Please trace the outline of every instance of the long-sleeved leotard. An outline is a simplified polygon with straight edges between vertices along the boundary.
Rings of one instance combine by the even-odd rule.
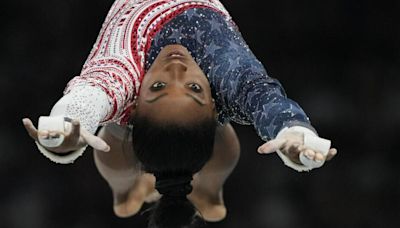
[[[108,15],[95,45],[83,68],[81,75],[71,80],[65,91],[65,95],[53,109],[52,115],[62,115],[81,120],[82,126],[94,133],[99,125],[111,122],[126,123],[131,103],[135,96],[139,93],[140,83],[147,70],[163,47],[170,44],[181,44],[188,49],[209,80],[216,103],[220,122],[225,122],[230,120],[243,124],[253,124],[258,134],[262,139],[267,140],[275,137],[279,131],[285,127],[293,125],[301,125],[312,128],[306,115],[297,103],[287,98],[281,84],[275,79],[268,76],[263,66],[256,58],[246,44],[228,13],[217,0],[197,0],[193,1],[183,0],[163,0],[132,1],[117,0],[114,4]]]
[[[208,8],[219,13],[229,20],[229,15],[218,0],[116,0],[109,12],[94,46],[88,58],[83,67],[81,74],[70,81],[65,91],[66,96],[72,91],[78,89],[82,91],[82,86],[86,91],[90,85],[99,89],[91,93],[98,94],[100,89],[107,94],[107,102],[103,101],[101,105],[96,101],[96,109],[102,108],[102,112],[93,111],[93,103],[91,96],[87,103],[79,96],[79,92],[67,97],[62,101],[66,116],[80,120],[83,126],[93,133],[99,125],[111,122],[126,123],[131,103],[135,95],[139,92],[141,81],[145,74],[145,63],[147,59],[147,54],[152,48],[151,44],[154,37],[164,25],[180,14],[189,9],[198,8]],[[60,113],[56,104],[52,112]],[[75,107],[83,107],[83,111]]]

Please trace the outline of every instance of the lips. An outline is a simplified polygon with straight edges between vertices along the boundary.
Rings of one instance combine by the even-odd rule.
[[[167,58],[173,58],[171,59],[178,58],[184,58],[185,56],[185,54],[183,52],[179,51],[174,51],[169,53],[168,52]]]

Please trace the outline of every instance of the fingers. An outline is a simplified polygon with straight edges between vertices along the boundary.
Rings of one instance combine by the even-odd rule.
[[[82,128],[81,131],[81,136],[84,138],[88,145],[89,145],[95,149],[101,151],[105,152],[109,152],[110,150],[110,146],[103,140],[99,137],[93,135]]]
[[[318,162],[322,162],[326,159],[325,158],[323,154],[319,152],[315,152],[314,150],[308,149],[307,148],[303,150],[299,153],[303,153],[306,158],[313,161]]]
[[[77,120],[72,120],[71,124],[72,124],[71,134],[70,132],[71,141],[76,142],[78,142],[79,139],[81,135],[82,137],[86,143],[95,149],[101,151],[107,152],[110,150],[110,146],[104,141],[99,137],[95,136],[83,128],[80,127],[80,122]]]
[[[324,155],[318,152],[316,152],[313,160],[317,162],[323,162],[325,159]]]
[[[284,146],[287,141],[286,139],[274,139],[269,141],[258,148],[258,153],[263,154],[267,154],[272,153],[280,149]]]
[[[301,145],[297,142],[292,141],[283,139],[275,139],[270,141],[269,141],[258,148],[258,152],[262,154],[267,154],[272,153],[279,150],[294,162],[298,163],[300,162],[299,157],[300,153],[303,153],[306,158],[311,161],[319,162],[328,161],[332,159],[337,153],[337,151],[335,148],[331,148],[326,156],[319,152],[317,152],[303,145]]]
[[[304,164],[301,161],[300,156],[304,156],[303,160],[306,159],[310,161],[317,162],[323,162],[326,158],[320,153],[308,148],[303,145],[299,145],[298,143],[294,143],[290,145],[286,145],[286,147],[281,149],[281,152],[291,160],[296,163],[300,164]],[[289,141],[288,143],[285,144],[289,144]]]
[[[286,142],[287,149],[281,149],[284,154],[293,160],[296,161],[300,153],[303,153],[306,158],[313,161],[318,162],[328,161],[332,159],[337,153],[337,151],[335,148],[331,148],[326,156],[319,152],[309,148],[303,145],[296,145],[298,144],[289,145],[288,146],[289,142]]]
[[[325,160],[325,156],[321,153],[313,150],[303,145],[299,145],[299,144],[295,142],[293,143],[287,142],[285,147],[283,149],[279,150],[293,162],[299,164],[311,167],[319,167],[323,164]]]
[[[59,138],[62,137],[62,132],[43,130],[38,131],[35,127],[30,119],[26,118],[22,120],[25,127],[31,137],[32,138],[43,146],[50,148],[51,147],[57,147],[60,143]]]
[[[72,126],[70,133],[66,136],[64,132],[50,131],[44,130],[38,131],[29,118],[24,118],[22,121],[24,126],[31,138],[32,138],[36,141],[41,141],[45,140],[46,142],[57,139],[61,137],[64,142],[61,148],[57,148],[63,151],[67,146],[69,151],[72,149],[68,147],[76,147],[79,143],[81,135],[82,137],[82,143],[86,144],[86,143],[95,149],[101,151],[107,152],[110,150],[110,146],[104,141],[100,138],[90,133],[86,130],[80,127],[80,123],[76,120],[72,120],[71,124]],[[47,146],[48,147],[57,147],[60,145],[54,146]],[[64,141],[64,135],[66,140]]]
[[[337,149],[333,148],[331,148],[328,153],[327,157],[326,158],[327,161],[330,161],[337,153]]]
[[[21,121],[23,121],[24,126],[31,138],[32,138],[36,141],[38,141],[38,132],[37,130],[30,119],[29,118],[25,118]]]
[[[307,158],[311,160],[313,160],[317,162],[322,162],[326,160],[327,161],[331,160],[337,153],[337,151],[335,148],[331,148],[333,149],[330,149],[326,157],[321,153],[320,152],[316,152],[310,149],[307,149],[302,151]]]

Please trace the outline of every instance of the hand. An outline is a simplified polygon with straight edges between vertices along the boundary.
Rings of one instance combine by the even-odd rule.
[[[303,165],[300,159],[300,154],[303,154],[308,160],[313,161],[317,163],[322,165],[326,161],[330,160],[337,154],[337,150],[334,148],[329,149],[328,153],[325,155],[320,151],[314,150],[304,145],[304,133],[295,131],[287,131],[275,139],[267,142],[258,148],[258,152],[262,154],[269,154],[275,152],[279,150],[281,152],[293,162],[300,165]]]
[[[80,127],[80,123],[76,120],[72,120],[71,125],[72,125],[71,129],[69,133],[54,131],[42,130],[38,131],[35,127],[30,119],[27,118],[23,119],[23,123],[28,133],[35,141],[39,142],[39,137],[44,138],[57,138],[63,135],[64,139],[61,145],[56,147],[48,147],[41,145],[48,150],[57,153],[61,154],[66,153],[77,150],[87,145],[91,146],[95,149],[101,151],[108,152],[110,149],[109,145],[99,137],[92,134],[83,128]]]

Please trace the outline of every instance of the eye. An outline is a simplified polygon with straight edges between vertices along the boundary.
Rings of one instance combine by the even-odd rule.
[[[153,91],[158,91],[162,89],[166,86],[166,83],[162,82],[155,82],[151,87],[150,89]]]
[[[191,90],[197,93],[203,92],[202,91],[202,87],[199,85],[195,83],[191,83],[188,85]]]

